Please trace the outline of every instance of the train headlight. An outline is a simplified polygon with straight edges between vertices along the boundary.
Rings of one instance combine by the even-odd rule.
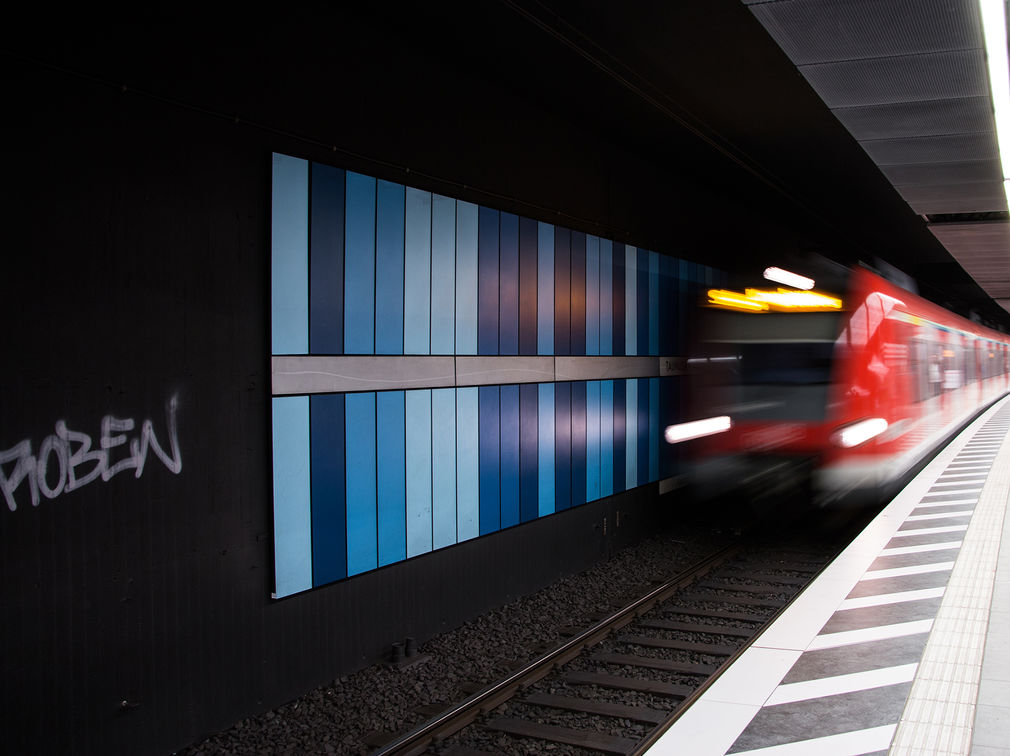
[[[889,423],[883,418],[868,418],[837,429],[831,436],[832,443],[843,448],[851,448],[862,444],[886,431]]]
[[[666,441],[672,444],[728,431],[732,424],[729,416],[722,416],[667,426],[664,433]]]

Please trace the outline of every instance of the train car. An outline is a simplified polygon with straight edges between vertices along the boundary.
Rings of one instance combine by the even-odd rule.
[[[696,351],[688,360],[693,423],[667,428],[668,442],[704,437],[692,442],[692,478],[703,498],[745,490],[753,500],[775,499],[798,490],[818,506],[843,506],[883,500],[926,461],[958,429],[1010,389],[1010,337],[949,312],[863,267],[849,269],[841,296],[791,289],[710,290]]]

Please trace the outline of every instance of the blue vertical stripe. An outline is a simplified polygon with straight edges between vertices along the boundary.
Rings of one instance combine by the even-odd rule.
[[[377,568],[376,438],[376,393],[346,394],[345,403],[346,437],[345,444],[347,461],[346,468],[347,534],[348,571],[350,576]]]
[[[478,355],[498,355],[499,324],[499,212],[480,205],[478,228]]]
[[[587,389],[585,380],[571,383],[571,496],[572,506],[576,506],[586,503],[587,471]]]
[[[614,491],[614,380],[605,380],[600,383],[600,494],[604,497],[612,495]]]
[[[538,262],[538,230],[537,222],[529,218],[519,217],[519,355],[536,355],[538,351],[538,289],[537,284]]]
[[[404,560],[407,556],[405,453],[406,422],[404,405],[405,399],[403,390],[376,393],[376,486],[378,541],[378,565],[382,566]]]
[[[660,423],[660,378],[649,378],[649,385],[649,481],[655,481],[660,479],[660,440],[663,433],[663,429]]]
[[[539,491],[538,468],[538,386],[534,384],[522,384],[520,391],[520,521],[527,522],[537,518],[538,514],[538,495]]]
[[[554,263],[554,351],[556,355],[571,355],[571,241],[572,231],[555,226]]]
[[[585,355],[587,330],[586,323],[586,234],[573,231],[571,235],[570,280],[570,355]]]
[[[538,515],[544,516],[555,512],[555,384],[547,383],[537,385],[538,393]]]
[[[375,354],[398,355],[404,352],[404,216],[405,202],[403,185],[379,180],[376,189],[375,266]]]
[[[613,385],[613,477],[613,488],[615,494],[626,489],[626,468],[627,424],[626,419],[627,397],[626,380],[614,380]]]
[[[499,339],[498,355],[515,355],[519,353],[519,234],[518,216],[508,213],[502,213],[500,220],[499,249]]]
[[[601,355],[600,348],[600,241],[599,237],[589,235],[586,241],[586,344],[585,354],[590,355]]]
[[[344,394],[322,394],[309,397],[311,438],[310,444],[312,547],[312,582],[315,587],[345,578],[347,574],[346,551],[345,449]]]
[[[407,558],[432,551],[433,538],[432,483],[432,420],[431,389],[406,391],[406,468],[407,474],[406,497],[407,527]]]
[[[650,307],[649,294],[650,290],[649,281],[649,251],[642,249],[638,249],[636,267],[637,265],[637,313],[635,317],[637,325],[637,339],[636,339],[638,354],[643,355],[649,354],[649,313]]]
[[[309,300],[310,312],[309,344],[311,354],[341,354],[343,350],[343,276],[344,254],[344,171],[316,163],[311,163],[310,269],[311,273]]]
[[[405,244],[404,334],[404,354],[431,354],[430,328],[431,308],[431,230],[432,198],[431,193],[411,188],[406,189]]]
[[[540,222],[538,228],[537,328],[537,354],[542,355],[554,355],[554,229],[552,225]]]
[[[505,528],[517,525],[520,521],[520,393],[518,385],[502,385],[500,389],[500,466],[501,484],[500,488],[501,504],[501,527]]]
[[[456,201],[456,283],[455,354],[476,356],[478,341],[478,210],[476,205],[461,201]]]
[[[625,426],[625,489],[630,490],[638,485],[638,379],[626,379],[625,384],[626,393]]]
[[[480,462],[479,511],[480,534],[484,535],[499,530],[501,526],[500,501],[500,447],[499,424],[499,386],[480,386],[479,390],[479,458]]]
[[[648,280],[649,302],[648,354],[653,355],[660,355],[660,304],[659,295],[660,281],[659,254],[650,250],[648,261],[649,265]]]
[[[456,223],[455,212],[456,204],[453,199],[435,194],[432,199],[431,244],[431,344],[430,353],[434,355],[454,355],[455,319],[455,265]]]
[[[660,326],[660,354],[668,356],[679,354],[677,347],[677,327],[679,320],[679,311],[677,287],[677,270],[678,264],[676,259],[663,255],[660,258],[660,297],[663,303],[663,317],[659,320]]]
[[[609,239],[600,239],[599,272],[599,355],[615,355],[613,344],[613,276],[612,243]]]
[[[271,306],[272,352],[276,354],[306,354],[308,349],[308,297],[309,221],[308,164],[306,160],[274,154],[272,172],[271,257]]]
[[[376,179],[347,171],[346,179],[344,314],[344,349],[347,354],[374,354],[375,275]]]
[[[560,511],[572,507],[571,489],[572,441],[571,382],[560,382],[555,385],[555,510]]]
[[[588,381],[586,385],[586,501],[592,501],[601,498],[601,418],[600,414],[601,402],[601,381]]]
[[[456,492],[456,395],[455,388],[433,389],[431,395],[432,421],[431,451],[432,455],[432,488],[433,548],[437,549],[456,543],[457,523]]]
[[[626,244],[625,249],[624,282],[625,286],[625,355],[639,355],[637,340],[638,334],[638,301],[637,297],[638,281],[637,248]]]
[[[612,300],[611,304],[613,317],[612,322],[612,349],[613,355],[622,356],[626,354],[625,334],[625,297],[626,293],[625,282],[625,268],[626,256],[625,245],[616,242],[613,246],[612,263]]]
[[[642,378],[636,381],[638,385],[638,403],[637,480],[638,485],[642,485],[648,482],[650,450],[649,438],[650,434],[650,379]]]
[[[272,401],[272,418],[274,525],[275,577],[275,593],[277,597],[286,596],[312,587],[312,563],[309,411],[308,397],[274,397]]]
[[[457,466],[456,470],[457,492],[457,540],[461,542],[479,536],[479,410],[478,389],[474,387],[456,389],[456,454]]]

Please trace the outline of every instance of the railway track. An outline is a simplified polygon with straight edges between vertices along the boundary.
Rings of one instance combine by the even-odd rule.
[[[565,640],[498,681],[484,687],[375,751],[372,756],[401,756],[428,753],[461,756],[513,753],[600,754],[639,754],[665,725],[684,711],[710,682],[738,656],[839,551],[843,543],[806,545],[743,539],[720,550],[625,604],[596,617],[589,627],[561,629]]]

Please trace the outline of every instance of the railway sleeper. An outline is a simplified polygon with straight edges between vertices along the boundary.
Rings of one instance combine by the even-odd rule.
[[[654,680],[631,678],[605,673],[577,672],[569,672],[562,675],[561,679],[568,684],[577,685],[590,685],[617,690],[627,690],[664,696],[674,698],[684,699],[694,694],[695,689],[689,686],[663,682]]]
[[[668,712],[661,711],[650,707],[613,703],[576,697],[542,693],[537,693],[526,696],[523,700],[527,703],[540,706],[584,713],[593,715],[627,719],[654,725],[662,723],[668,716]]]
[[[500,717],[484,723],[484,728],[524,737],[528,737],[621,755],[631,753],[637,746],[639,741],[617,736],[588,732],[552,725],[547,725],[506,717]]]
[[[638,655],[603,652],[591,655],[590,660],[619,665],[648,668],[693,675],[706,676],[711,675],[718,669],[717,665],[697,663],[692,664]]]
[[[645,647],[680,650],[715,656],[729,656],[736,652],[737,647],[727,645],[691,642],[637,635],[624,635],[618,637],[617,641]]]
[[[642,619],[637,623],[641,627],[651,629],[657,629],[691,633],[718,635],[744,638],[748,638],[754,635],[754,631],[749,629],[719,626],[700,623],[691,623],[663,620]]]

